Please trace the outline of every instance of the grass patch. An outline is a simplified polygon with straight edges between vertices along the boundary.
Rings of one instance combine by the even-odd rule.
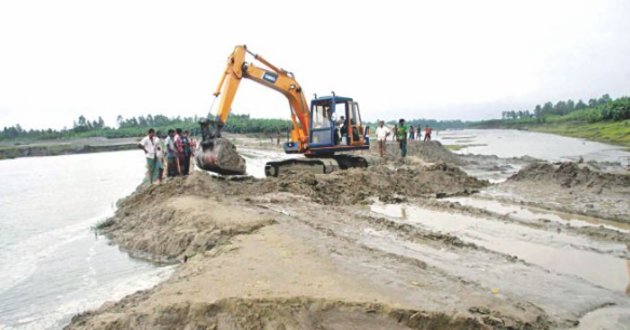
[[[450,144],[452,145],[444,145],[444,147],[448,150],[454,151],[458,151],[466,147],[468,147],[467,146],[455,144]]]
[[[592,123],[578,123],[574,122],[551,124],[530,127],[530,130],[534,131],[557,134],[566,136],[582,138],[595,141],[618,145],[630,148],[630,120],[626,120],[614,122],[606,121]]]

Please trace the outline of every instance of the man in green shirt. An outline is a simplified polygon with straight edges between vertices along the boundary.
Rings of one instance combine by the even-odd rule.
[[[408,128],[405,124],[405,120],[404,119],[400,119],[397,131],[396,130],[397,140],[398,140],[401,153],[402,158],[406,157],[407,151],[407,136]]]

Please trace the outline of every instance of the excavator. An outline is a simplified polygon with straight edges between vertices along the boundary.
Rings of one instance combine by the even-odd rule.
[[[205,118],[200,121],[202,136],[201,149],[196,156],[196,162],[199,168],[223,175],[241,175],[246,173],[245,159],[239,155],[234,145],[227,139],[222,137],[221,132],[231,112],[231,107],[241,80],[246,78],[278,92],[285,96],[289,102],[292,127],[289,140],[282,145],[286,154],[301,154],[305,157],[295,157],[280,161],[271,161],[265,165],[266,176],[277,176],[291,167],[300,167],[316,173],[329,173],[339,169],[346,169],[354,167],[368,167],[367,158],[343,153],[344,152],[369,149],[370,143],[367,129],[362,123],[358,103],[351,98],[338,96],[333,91],[331,96],[315,97],[310,103],[310,108],[302,89],[292,73],[274,65],[261,56],[252,52],[244,45],[238,45],[228,58],[227,66],[215,92],[213,104],[220,97],[219,105],[214,119]],[[262,65],[253,62],[245,62],[248,54]]]

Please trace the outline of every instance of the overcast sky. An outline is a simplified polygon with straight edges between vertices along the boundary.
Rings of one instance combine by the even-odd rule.
[[[309,100],[314,93],[325,95],[334,90],[339,95],[352,97],[359,102],[365,119],[397,118],[476,119],[499,117],[502,110],[529,109],[548,100],[592,98],[608,92],[614,97],[630,94],[630,1],[424,1],[263,1],[35,1],[0,1],[0,127],[19,123],[25,128],[69,127],[81,113],[92,120],[101,114],[108,125],[113,125],[117,115],[134,116],[147,113],[185,116],[204,115],[208,112],[213,92],[225,67],[225,60],[236,44],[244,44],[277,65],[295,73]],[[256,117],[289,118],[288,102],[281,95],[251,81],[244,81],[233,105],[233,113],[248,113]]]

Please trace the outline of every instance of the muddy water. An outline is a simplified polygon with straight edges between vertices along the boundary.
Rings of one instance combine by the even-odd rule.
[[[157,267],[152,264],[132,259],[103,237],[96,236],[90,228],[114,213],[116,201],[132,192],[143,180],[145,159],[140,151],[122,151],[92,154],[25,158],[0,161],[0,262],[0,329],[59,329],[75,314],[96,307],[108,300],[116,300],[137,290],[151,287],[168,276],[172,271],[172,267]]]
[[[556,211],[547,210],[530,206],[518,205],[510,204],[478,196],[476,197],[455,197],[442,199],[445,201],[456,202],[462,205],[469,206],[490,211],[502,215],[508,215],[513,219],[526,222],[536,223],[543,221],[555,222],[564,225],[576,227],[583,227],[604,228],[630,234],[630,224],[621,223],[593,217]]]
[[[629,284],[628,261],[624,259],[627,251],[626,245],[618,243],[593,241],[588,238],[527,227],[513,222],[507,222],[464,215],[430,210],[410,205],[398,204],[373,204],[371,208],[372,212],[388,216],[432,230],[451,234],[463,240],[500,253],[516,256],[525,262],[537,265],[556,273],[576,276],[596,285],[619,292],[625,292]]]
[[[456,153],[467,154],[494,155],[501,157],[515,157],[528,156],[549,161],[557,161],[576,160],[582,157],[585,161],[593,160],[598,161],[619,162],[626,166],[630,164],[630,152],[620,147],[581,139],[543,133],[514,130],[490,129],[486,130],[463,130],[443,131],[433,138],[445,144],[456,144],[466,146]]]
[[[253,176],[257,178],[265,178],[265,164],[270,161],[277,161],[294,157],[299,157],[301,156],[288,155],[281,151],[269,150],[264,150],[249,148],[242,147],[237,150],[246,159],[247,169],[247,174]]]

